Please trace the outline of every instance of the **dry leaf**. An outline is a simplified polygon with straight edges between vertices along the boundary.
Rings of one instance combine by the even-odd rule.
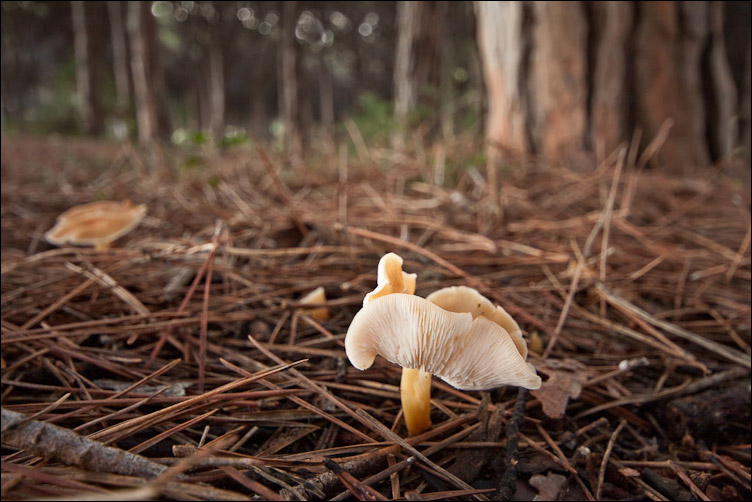
[[[529,483],[532,486],[538,491],[538,494],[532,499],[536,501],[553,501],[557,500],[559,493],[566,483],[567,477],[550,472],[545,476],[538,474],[535,475],[530,478]]]
[[[543,411],[548,417],[556,419],[561,418],[564,416],[569,399],[579,397],[582,387],[583,379],[572,373],[561,371],[552,371],[548,380],[544,382],[539,390],[531,391],[531,394],[537,398],[541,403]]]

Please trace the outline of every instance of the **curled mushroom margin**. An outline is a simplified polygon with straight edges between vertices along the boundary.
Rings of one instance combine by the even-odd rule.
[[[413,295],[394,293],[371,301],[355,315],[345,338],[345,347],[348,358],[355,367],[364,370],[372,365],[376,355],[380,355],[391,362],[438,376],[459,390],[484,390],[506,385],[521,386],[530,389],[539,389],[541,380],[519,351],[511,335],[500,325],[481,315],[475,317],[469,312],[458,313],[446,310],[427,300]]]

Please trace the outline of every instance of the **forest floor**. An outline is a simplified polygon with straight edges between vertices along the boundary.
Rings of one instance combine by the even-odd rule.
[[[478,167],[452,171],[445,184],[433,182],[435,149],[413,155],[362,146],[356,153],[308,158],[294,168],[285,158],[245,144],[222,152],[155,150],[145,153],[129,145],[58,137],[38,138],[8,136],[2,138],[2,499],[14,500],[48,498],[226,500],[358,500],[750,500],[750,207],[742,182],[711,166],[701,175],[673,176],[652,168],[631,151],[581,170],[531,163],[502,170],[498,212]],[[469,285],[508,311],[519,322],[531,348],[529,359],[543,379],[542,389],[525,393],[511,387],[482,392],[459,391],[433,378],[432,428],[416,437],[407,435],[399,404],[399,368],[379,357],[366,372],[352,368],[344,352],[344,335],[365,294],[375,287],[378,260],[389,251],[404,257],[404,271],[417,274],[417,296],[451,285]],[[58,215],[74,205],[102,199],[129,200],[149,207],[145,220],[109,250],[51,246],[43,237]],[[319,321],[299,299],[321,285],[325,290],[330,318]]]

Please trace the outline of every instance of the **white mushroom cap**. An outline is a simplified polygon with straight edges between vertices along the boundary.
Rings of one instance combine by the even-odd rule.
[[[542,382],[532,367],[525,362],[508,333],[497,324],[481,316],[473,320],[471,313],[456,313],[445,310],[422,298],[412,295],[395,293],[373,300],[355,315],[346,335],[345,344],[347,356],[356,368],[365,369],[371,366],[377,354],[394,363],[406,368],[417,368],[440,377],[458,389],[469,390],[480,390],[493,388],[503,385],[515,385],[533,389],[539,388]]]
[[[519,326],[509,314],[500,306],[496,306],[476,290],[465,286],[453,286],[438,290],[430,294],[426,299],[446,310],[453,312],[468,312],[472,314],[473,319],[482,316],[496,323],[506,330],[523,358],[527,359],[528,349]]]
[[[65,212],[58,217],[57,224],[44,235],[51,244],[62,245],[68,242],[79,245],[97,245],[113,241],[127,233],[138,225],[147,211],[145,204],[135,206],[129,201],[121,202],[109,201],[99,201],[88,204],[77,206]]]
[[[365,296],[363,304],[364,306],[377,298],[394,293],[400,293],[411,294],[415,293],[417,274],[408,274],[402,271],[403,260],[399,255],[390,252],[382,256],[378,265],[377,288]]]

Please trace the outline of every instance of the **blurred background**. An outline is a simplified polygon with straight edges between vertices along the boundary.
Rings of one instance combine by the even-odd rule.
[[[368,144],[415,149],[415,138],[431,143],[461,136],[476,143],[490,166],[501,157],[534,154],[569,163],[592,157],[602,159],[624,141],[646,146],[657,136],[666,136],[655,162],[678,170],[737,159],[749,165],[750,53],[750,2],[202,2],[194,1],[116,2],[6,2],[2,2],[2,132],[99,136],[109,138],[225,146],[245,142],[250,134],[291,153],[315,149],[332,152],[338,143],[360,137]]]
[[[12,500],[60,499],[289,500],[353,499],[322,459],[334,457],[352,479],[393,500],[459,500],[484,493],[493,500],[750,500],[750,378],[752,281],[750,195],[750,6],[748,2],[506,2],[160,2],[1,2],[0,297],[2,409],[26,415],[22,427],[50,422],[166,466],[187,470],[184,478],[150,481],[128,469],[104,478],[88,449],[63,471],[54,466],[73,440],[29,443],[19,427],[3,431],[2,498]],[[388,252],[399,253],[420,297],[448,286],[471,286],[513,315],[529,343],[529,358],[545,382],[528,396],[505,387],[484,395],[450,388],[434,377],[433,431],[411,443],[432,461],[410,464],[375,421],[402,435],[398,367],[381,358],[364,373],[348,364],[343,339],[366,294],[376,288],[379,258]],[[149,210],[137,226],[105,250],[48,242],[48,232],[73,207],[95,201],[130,201]],[[298,367],[252,382],[241,376],[305,357]],[[462,480],[451,485],[438,466]],[[150,490],[122,494],[121,486]],[[325,305],[326,320],[312,315]],[[215,451],[229,463],[212,463]]]

